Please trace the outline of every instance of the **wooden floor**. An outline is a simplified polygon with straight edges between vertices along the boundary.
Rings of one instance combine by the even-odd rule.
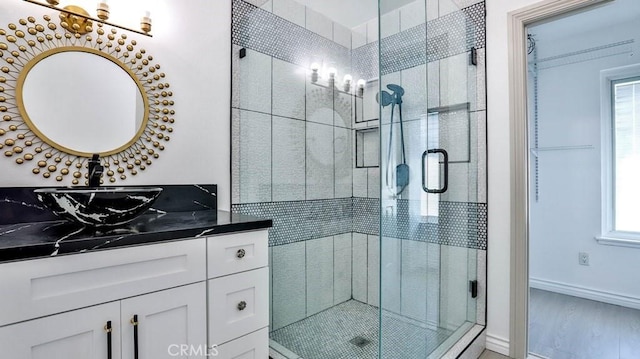
[[[529,333],[529,351],[539,356],[554,359],[636,359],[640,358],[640,310],[633,309],[531,288],[530,296]]]
[[[495,352],[487,350],[485,350],[482,354],[479,359],[509,359],[509,357],[505,356]]]

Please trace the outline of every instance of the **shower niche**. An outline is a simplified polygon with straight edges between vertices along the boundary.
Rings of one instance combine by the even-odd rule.
[[[359,129],[355,130],[355,164],[356,168],[374,168],[379,167],[380,136],[378,127],[368,127],[370,128]]]
[[[373,78],[366,81],[361,97],[355,99],[354,106],[354,121],[356,125],[362,124],[368,127],[377,122],[379,118],[379,104],[376,96],[379,90],[379,78]]]

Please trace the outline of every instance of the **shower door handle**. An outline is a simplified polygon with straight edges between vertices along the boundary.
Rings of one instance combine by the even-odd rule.
[[[425,192],[429,193],[438,194],[445,193],[448,188],[448,163],[449,165],[448,157],[448,153],[443,149],[429,149],[423,153],[422,158],[422,187]],[[427,187],[426,170],[426,157],[430,154],[434,153],[438,153],[443,155],[444,171],[444,183],[442,187],[438,189],[430,189]]]

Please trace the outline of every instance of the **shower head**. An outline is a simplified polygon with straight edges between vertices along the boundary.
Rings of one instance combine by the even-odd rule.
[[[402,97],[403,96],[405,92],[403,88],[401,86],[394,84],[388,84],[387,87],[390,90],[396,95],[400,97]]]
[[[395,84],[389,84],[388,83],[387,88],[392,91],[391,98],[392,96],[392,101],[396,104],[401,105],[402,103],[402,97],[405,93],[404,89],[400,86]]]
[[[384,107],[385,107],[395,102],[394,97],[388,92],[384,90],[377,94],[376,95],[376,101]]]

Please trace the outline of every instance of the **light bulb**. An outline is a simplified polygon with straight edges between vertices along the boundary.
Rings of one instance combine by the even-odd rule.
[[[346,74],[343,79],[343,88],[345,92],[349,92],[351,88],[352,77],[350,74]]]
[[[150,11],[145,11],[144,16],[141,18],[140,23],[141,30],[147,33],[151,31],[152,24],[151,26],[152,21],[150,17]]]
[[[337,73],[337,71],[335,67],[330,67],[328,70],[329,80],[335,79],[335,77]]]
[[[312,72],[311,77],[311,81],[312,83],[316,83],[318,80],[319,75],[318,72],[320,65],[317,63],[312,63],[310,67],[311,67]]]
[[[109,14],[110,14],[108,2],[107,0],[101,0],[97,5],[96,13],[98,18],[105,21],[109,19]]]
[[[364,93],[364,88],[366,84],[366,80],[362,79],[360,79],[357,81],[358,95],[358,96],[362,97]]]

